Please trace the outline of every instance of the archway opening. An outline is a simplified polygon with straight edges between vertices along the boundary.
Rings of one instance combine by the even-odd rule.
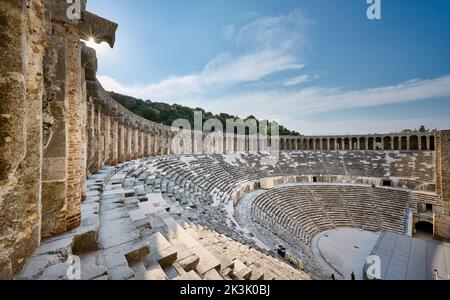
[[[416,233],[415,232],[415,237],[422,238],[432,238],[434,229],[433,224],[427,221],[421,221],[417,223],[416,223],[415,227]]]
[[[431,151],[435,151],[435,140],[434,136],[431,136],[430,139],[430,149]]]
[[[407,137],[401,137],[401,150],[408,150],[407,141]]]
[[[368,140],[368,149],[366,150],[374,150],[374,138],[370,137]]]
[[[384,146],[384,150],[393,150],[392,143],[392,138],[390,137],[384,137],[383,142]]]
[[[400,144],[399,137],[394,137],[393,148],[393,150],[400,150]]]
[[[410,150],[419,150],[419,144],[418,140],[419,141],[417,136],[411,136],[410,139]]]
[[[344,146],[343,150],[350,150],[350,140],[347,138],[345,138],[344,141]]]
[[[419,149],[425,151],[428,150],[427,143],[427,137],[425,136],[423,136],[420,138],[421,142],[421,149]]]
[[[368,150],[366,147],[366,139],[363,137],[362,136],[359,140],[360,142],[360,149],[358,150]]]
[[[351,145],[353,150],[359,150],[358,143],[358,139],[356,138],[352,138],[352,140]]]
[[[323,145],[322,149],[323,148],[322,150],[327,151],[325,150],[330,150],[329,147],[328,140],[325,138],[323,138],[322,141],[322,147]]]
[[[322,150],[321,147],[321,139],[316,139],[315,146],[315,150]]]
[[[381,137],[377,137],[375,140],[375,149],[378,150],[383,150],[382,138]]]
[[[330,141],[330,150],[335,150],[336,148],[335,139],[331,138]]]

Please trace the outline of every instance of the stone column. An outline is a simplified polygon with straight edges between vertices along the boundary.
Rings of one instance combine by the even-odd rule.
[[[62,24],[49,24],[53,34],[49,36],[49,44],[46,50],[44,60],[44,78],[46,89],[43,100],[43,130],[44,134],[43,147],[42,180],[42,215],[41,234],[43,238],[64,233],[66,229],[67,197],[67,176],[68,134],[67,130],[68,124],[66,116],[67,112],[68,102],[66,91],[67,71],[66,58],[67,54],[66,47],[67,43],[66,30]]]
[[[407,143],[407,150],[411,150],[410,143],[410,136],[408,136],[406,137]]]
[[[111,129],[110,118],[104,111],[102,114],[101,120],[103,144],[103,159],[101,165],[102,168],[108,163],[110,158],[111,138]]]
[[[44,54],[45,38],[44,1],[9,0],[0,2],[1,37],[0,48],[1,57],[0,70],[0,127],[0,244],[0,279],[12,279],[21,272],[23,266],[38,247],[40,239],[41,209],[42,122],[42,97],[44,88],[42,63]]]
[[[92,101],[94,100],[90,98],[87,104],[87,125],[86,129],[87,133],[87,171],[90,172],[95,172],[95,161],[96,155],[95,151],[96,147],[95,128],[95,106]]]
[[[68,26],[66,27],[68,38],[67,50],[68,78],[67,82],[68,92],[68,131],[69,135],[68,142],[68,158],[67,203],[67,229],[69,230],[78,227],[81,221],[81,202],[84,197],[84,193],[86,177],[86,148],[87,144],[86,139],[86,89],[84,73],[81,62],[81,45],[78,30],[74,27]]]
[[[434,233],[437,238],[450,239],[450,231],[448,230],[450,226],[450,131],[440,131],[435,134],[435,138],[436,180],[436,194],[440,196],[444,207],[440,213],[436,212],[434,213],[435,228]]]
[[[111,152],[110,150],[111,155],[109,163],[112,165],[117,165],[118,163],[118,157],[119,149],[118,151],[119,146],[118,133],[118,122],[116,118],[111,118],[111,123],[112,121],[111,128]]]
[[[126,141],[126,131],[125,124],[120,120],[119,124],[118,125],[118,162],[121,163],[125,161],[126,159],[126,153],[125,149]]]
[[[154,137],[154,154],[155,156],[159,156],[160,154],[160,130],[158,129],[156,129]]]
[[[95,152],[94,165],[95,163],[94,171],[95,173],[99,173],[102,167],[103,156],[103,152],[104,140],[102,136],[101,121],[101,106],[97,105],[95,105],[94,123],[95,127],[94,131],[96,143],[95,141],[96,148],[95,146]]]

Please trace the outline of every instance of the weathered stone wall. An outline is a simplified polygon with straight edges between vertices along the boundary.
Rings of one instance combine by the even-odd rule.
[[[44,134],[43,147],[42,186],[42,236],[46,237],[66,232],[67,192],[67,151],[68,147],[67,116],[67,89],[66,85],[67,77],[67,38],[66,29],[62,23],[49,23],[48,30],[53,33],[49,36],[49,43],[45,52],[44,63],[44,73],[45,91],[43,101],[43,130]]]
[[[40,243],[41,198],[42,130],[42,100],[44,88],[43,71],[42,65],[46,43],[44,7],[45,0],[26,1],[22,0],[0,1],[0,55],[1,59],[0,70],[0,222],[0,279],[9,279],[18,274],[27,260],[33,253]]]
[[[441,131],[436,134],[437,147],[436,148],[436,190],[437,194],[441,197],[444,202],[444,214],[450,214],[450,131]]]

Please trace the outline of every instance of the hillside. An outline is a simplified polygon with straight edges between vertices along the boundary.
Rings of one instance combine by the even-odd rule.
[[[195,109],[177,104],[171,105],[165,103],[153,102],[149,100],[143,100],[113,92],[109,92],[111,96],[122,105],[137,115],[154,122],[171,126],[173,122],[178,119],[186,119],[191,123],[191,127],[194,128],[194,111],[202,111],[203,113],[204,122],[210,119],[216,119],[220,120],[225,128],[226,120],[229,119],[238,119],[238,117],[224,113],[218,114],[214,114],[210,112],[207,112],[200,108],[195,108]],[[280,124],[280,135],[285,136],[291,135],[292,136],[300,136],[301,134],[295,131],[291,131]],[[245,119],[257,119],[253,116],[250,116]],[[269,135],[270,133],[270,124],[269,126]]]

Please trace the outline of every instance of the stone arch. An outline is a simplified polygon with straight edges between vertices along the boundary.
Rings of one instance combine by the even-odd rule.
[[[366,148],[366,139],[365,137],[361,137],[359,140],[360,145],[359,150],[369,150],[367,149]]]
[[[328,139],[327,138],[323,138],[322,141],[322,149],[320,150],[326,150],[324,151],[329,150],[330,150],[329,147],[328,143]]]
[[[383,150],[382,138],[380,137],[376,137],[375,140],[375,150]]]
[[[421,149],[419,149],[425,151],[428,150],[427,141],[427,136],[421,136],[420,138],[421,144]]]
[[[383,138],[384,150],[393,150],[392,139],[390,136],[387,136]]]
[[[330,138],[329,140],[329,144],[330,150],[335,150],[336,148],[336,140],[334,138]]]
[[[314,139],[309,139],[309,150],[314,150]]]
[[[355,138],[355,137],[351,139],[351,146],[352,150],[359,150],[358,143],[358,138]]]
[[[316,139],[315,140],[315,149],[317,150],[321,150],[321,140],[322,139],[318,138]]]
[[[402,136],[400,141],[402,142],[400,142],[401,146],[400,149],[403,150],[408,150],[407,142],[407,138],[406,136]]]
[[[397,135],[395,138],[394,136],[393,143],[393,150],[400,150],[400,139]]]
[[[338,150],[342,150],[342,138],[338,138],[337,140],[336,138],[336,149]]]
[[[350,150],[350,139],[348,138],[344,138],[344,143],[343,150]]]
[[[434,227],[433,223],[426,221],[420,221],[415,224],[415,230],[416,234],[421,233],[419,234],[424,234],[433,235],[434,231]]]
[[[374,150],[375,146],[374,148],[375,144],[375,141],[373,137],[369,137],[368,140],[368,149],[366,150]]]
[[[419,150],[419,141],[418,136],[414,135],[410,137],[410,149],[408,150]]]

